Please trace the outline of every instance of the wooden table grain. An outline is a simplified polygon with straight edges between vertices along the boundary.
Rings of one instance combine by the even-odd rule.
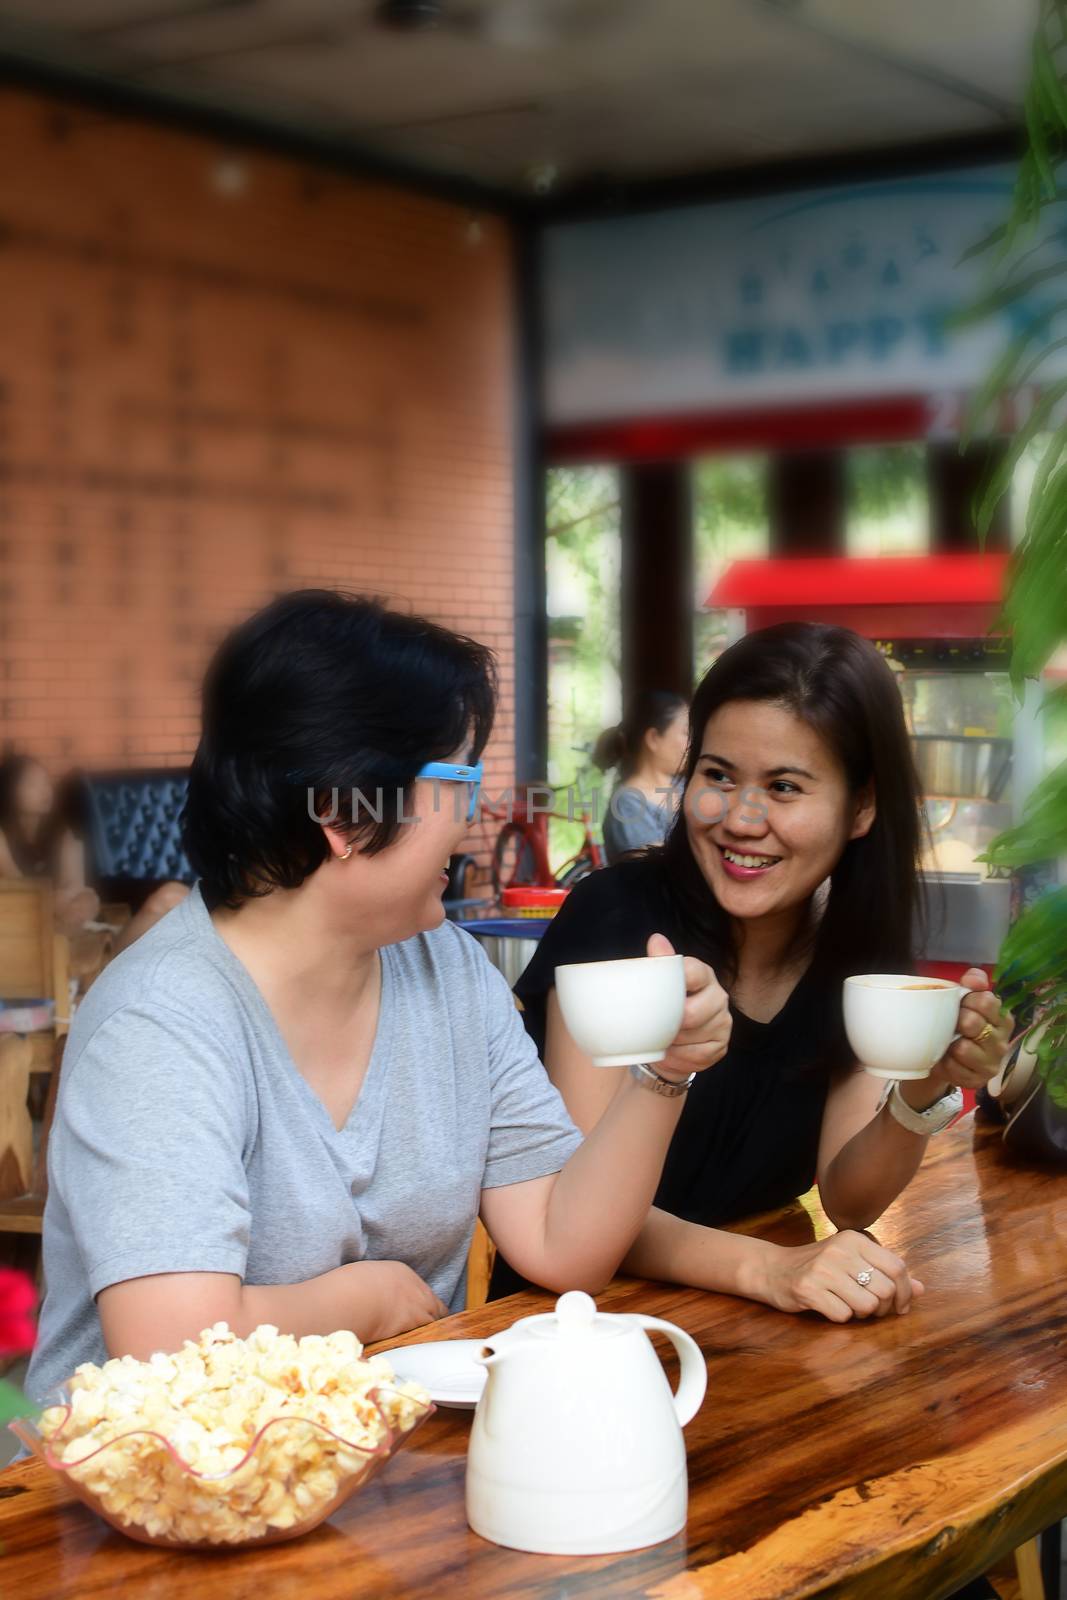
[[[23,1600],[79,1600],[122,1593],[148,1600],[411,1600],[454,1593],[480,1600],[620,1600],[796,1600],[814,1594],[861,1600],[939,1600],[1067,1512],[1067,1358],[1064,1283],[1067,1272],[1067,1175],[1016,1166],[995,1134],[966,1120],[932,1142],[920,1174],[874,1230],[882,1243],[904,1254],[927,1292],[907,1317],[837,1326],[683,1288],[619,1280],[600,1299],[605,1310],[641,1310],[676,1321],[702,1344],[710,1372],[706,1401],[688,1431],[691,1512],[685,1534],[648,1550],[614,1557],[548,1558],[501,1550],[471,1534],[464,1517],[464,1471],[470,1414],[440,1411],[372,1484],[320,1530],[291,1544],[251,1552],[198,1555],[153,1550],[127,1541],[67,1497],[38,1463],[19,1463],[0,1476],[0,1593]],[[483,1336],[532,1309],[545,1309],[549,1297],[525,1295],[452,1318],[431,1330],[434,1337]],[[829,1229],[811,1200],[750,1228],[785,1242],[802,1242]]]

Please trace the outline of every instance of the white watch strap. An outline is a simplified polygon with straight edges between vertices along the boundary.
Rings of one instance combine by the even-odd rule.
[[[920,1112],[908,1104],[901,1095],[899,1082],[894,1082],[888,1101],[890,1113],[897,1122],[909,1131],[922,1136],[926,1136],[945,1130],[963,1108],[963,1096],[960,1087],[954,1086],[930,1106]]]

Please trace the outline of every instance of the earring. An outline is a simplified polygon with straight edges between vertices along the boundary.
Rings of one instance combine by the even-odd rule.
[[[340,855],[339,859],[346,860],[353,854],[353,848],[350,844]]]

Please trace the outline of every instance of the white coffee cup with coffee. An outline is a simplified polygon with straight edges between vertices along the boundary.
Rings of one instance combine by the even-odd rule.
[[[639,1063],[651,1064],[663,1060],[681,1025],[686,996],[683,956],[675,955],[560,965],[555,971],[555,986],[562,1016],[575,1043],[599,1066],[623,1066]]]
[[[865,974],[845,979],[843,1000],[845,1029],[850,1045],[868,1074],[887,1079],[920,1079],[928,1076],[933,1065],[941,1058],[958,1033],[959,1007],[968,990],[958,983],[910,974]]]

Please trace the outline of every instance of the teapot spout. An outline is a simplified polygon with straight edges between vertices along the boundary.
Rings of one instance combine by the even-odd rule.
[[[489,1366],[498,1365],[503,1354],[512,1347],[526,1342],[527,1331],[523,1325],[523,1318],[519,1321],[488,1336],[484,1340],[481,1349],[475,1354],[474,1359],[483,1365]]]
[[[500,1376],[499,1369],[507,1369],[507,1357],[514,1352],[508,1348],[509,1341],[505,1335],[511,1331],[506,1329],[504,1334],[487,1339],[480,1350],[474,1354],[473,1360],[485,1370],[485,1386],[476,1408],[482,1419],[481,1427],[486,1438],[495,1437],[498,1431],[497,1407],[494,1398],[498,1384],[503,1382],[506,1388],[511,1380]],[[516,1345],[522,1340],[514,1340]]]
[[[504,1358],[509,1352],[509,1346],[512,1342],[511,1335],[512,1330],[505,1330],[499,1334],[491,1336],[486,1339],[480,1351],[475,1354],[474,1359],[480,1365],[490,1370],[500,1365]]]

